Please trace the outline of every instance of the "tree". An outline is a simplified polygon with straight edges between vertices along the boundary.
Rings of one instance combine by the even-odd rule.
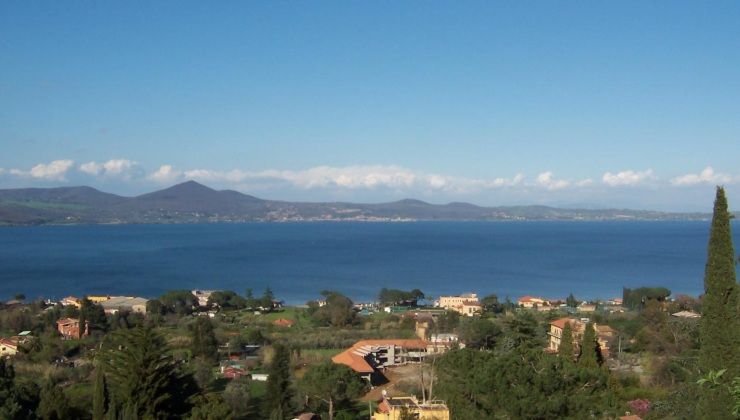
[[[255,309],[259,306],[259,302],[254,296],[253,291],[251,288],[247,288],[246,291],[245,296],[245,300],[246,308],[251,309]]]
[[[89,321],[87,320],[86,316],[87,314],[81,310],[79,313],[78,324],[79,325],[78,332],[78,338],[81,338],[80,339],[84,336],[87,329],[87,325]],[[83,299],[83,303],[85,299]]]
[[[702,372],[717,371],[726,368],[729,377],[740,376],[740,323],[738,311],[738,287],[736,282],[735,259],[731,233],[730,216],[724,189],[718,186],[716,193],[708,247],[708,253],[704,279],[704,295],[702,303],[702,315],[700,325],[700,336],[701,344],[699,361]],[[707,388],[702,390],[703,397],[700,401],[700,412],[703,418],[721,418],[729,412],[732,404],[731,397],[728,392],[711,390]]]
[[[6,358],[0,357],[0,418],[15,418],[21,411],[21,407],[16,400],[15,373],[13,367],[7,363]]]
[[[230,407],[232,414],[236,417],[244,417],[250,413],[251,405],[251,395],[249,383],[246,379],[241,378],[237,378],[232,380],[227,384],[223,393],[224,402]]]
[[[599,344],[598,343],[593,323],[589,322],[585,327],[580,348],[580,354],[578,360],[578,366],[585,368],[597,368],[603,361]]]
[[[104,372],[102,367],[98,365],[95,370],[95,378],[93,394],[93,409],[92,416],[93,420],[104,420],[108,405],[108,392]]]
[[[572,293],[570,293],[566,300],[566,305],[569,307],[574,308],[578,306],[578,302],[577,300]]]
[[[497,295],[493,294],[485,296],[481,299],[481,303],[484,308],[486,312],[497,313],[501,313],[503,309],[498,299]]]
[[[108,334],[106,341],[106,346],[100,358],[107,376],[110,393],[110,409],[121,415],[128,411],[132,418],[151,419],[181,417],[190,412],[191,405],[188,399],[198,391],[192,376],[184,373],[169,354],[169,350],[164,338],[149,327],[138,327],[128,330],[119,330]]]
[[[232,291],[215,291],[209,296],[208,301],[208,306],[215,306],[226,309],[241,309],[246,307],[246,300]]]
[[[175,291],[170,291],[161,296],[158,300],[160,301],[167,312],[171,312],[181,316],[184,315],[188,315],[192,313],[194,308],[199,307],[198,299],[188,290],[173,290]]]
[[[192,341],[191,346],[192,353],[194,357],[200,357],[211,363],[215,363],[218,357],[218,345],[212,323],[207,317],[198,317],[189,327]]]
[[[217,395],[210,394],[204,397],[200,397],[196,405],[192,410],[188,419],[191,420],[229,420],[233,419],[233,415],[229,406],[225,403],[223,399]]]
[[[290,352],[288,348],[279,343],[274,345],[274,356],[268,370],[268,378],[266,386],[266,394],[264,398],[263,417],[281,416],[280,418],[289,416],[292,410],[292,399],[293,395],[291,387]]]
[[[312,398],[318,400],[326,405],[329,420],[333,420],[335,409],[340,408],[348,408],[351,404],[352,400],[364,394],[367,388],[367,384],[361,379],[357,375],[353,370],[344,365],[336,364],[330,361],[325,361],[319,364],[311,366],[299,383],[299,388],[310,402]]]
[[[61,387],[54,383],[52,380],[48,379],[41,391],[40,398],[40,402],[37,411],[37,416],[44,420],[65,420],[70,418],[70,411],[69,402]]]
[[[80,322],[81,329],[84,329],[82,320],[86,320],[90,324],[91,328],[96,328],[102,330],[107,330],[107,319],[103,306],[94,303],[85,297],[81,300],[80,314],[81,324]]]
[[[261,299],[260,300],[260,305],[264,310],[271,311],[273,308],[274,295],[270,287],[268,286],[265,290]]]
[[[480,349],[492,349],[503,332],[500,327],[489,319],[479,318],[478,317],[465,319],[460,326],[460,340],[470,347]]]
[[[566,322],[562,333],[560,345],[558,349],[558,355],[565,361],[569,363],[573,362],[575,353],[573,343],[574,341],[572,328],[570,322]]]
[[[418,300],[424,299],[425,295],[420,289],[414,289],[410,291],[395,289],[382,288],[378,296],[378,300],[381,305],[402,305],[409,306],[416,305]]]
[[[309,302],[309,312],[315,320],[324,325],[329,325],[337,327],[342,327],[353,324],[356,319],[356,314],[352,300],[338,292],[332,291],[324,291],[320,294],[325,298],[325,305],[320,306],[315,302]]]

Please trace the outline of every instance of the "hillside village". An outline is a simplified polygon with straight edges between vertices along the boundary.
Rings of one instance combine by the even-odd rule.
[[[250,289],[243,297],[232,291],[199,290],[171,292],[157,299],[123,296],[69,296],[59,300],[27,303],[20,299],[7,302],[0,311],[2,331],[11,333],[0,339],[0,355],[12,359],[17,373],[22,374],[41,365],[50,375],[71,378],[61,382],[71,406],[82,418],[91,408],[83,396],[93,368],[96,350],[110,332],[146,324],[154,326],[164,335],[175,357],[190,364],[196,378],[204,389],[216,388],[225,393],[230,383],[249,383],[251,405],[241,414],[234,406],[233,418],[251,418],[259,412],[258,402],[270,375],[270,361],[274,354],[274,342],[289,343],[291,369],[298,382],[313,367],[324,363],[345,366],[364,384],[362,393],[355,396],[358,405],[349,404],[350,410],[371,410],[373,419],[399,419],[402,413],[410,413],[420,419],[450,419],[450,410],[443,396],[433,390],[440,379],[434,368],[435,361],[447,353],[468,347],[476,349],[495,348],[503,337],[506,323],[522,317],[532,319],[538,325],[535,339],[542,343],[540,352],[558,355],[566,328],[570,329],[572,355],[576,357],[588,328],[594,328],[600,363],[606,368],[639,378],[648,378],[654,375],[635,349],[650,344],[634,332],[634,325],[641,317],[639,308],[625,306],[623,298],[581,302],[571,295],[566,299],[549,299],[525,295],[513,302],[490,295],[481,298],[475,293],[427,298],[420,290],[381,289],[377,302],[356,303],[336,292],[324,292],[323,296],[300,307],[286,307],[268,290],[260,297],[254,297]],[[699,302],[683,295],[672,299],[669,291],[648,289],[625,290],[625,296],[633,303],[637,294],[642,304],[646,296],[663,316],[695,327]],[[193,329],[195,324],[204,325],[212,336],[208,359],[195,357]],[[296,418],[321,418],[319,414],[297,412]],[[321,408],[321,404],[315,401],[304,404],[304,410]]]

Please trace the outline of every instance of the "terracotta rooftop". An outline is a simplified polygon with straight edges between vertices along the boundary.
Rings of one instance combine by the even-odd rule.
[[[61,319],[57,320],[57,324],[60,325],[68,325],[74,323],[79,323],[79,321],[78,319],[68,318],[63,318],[65,319]]]
[[[350,348],[332,357],[333,363],[343,364],[349,367],[359,373],[371,373],[376,370],[365,360],[365,356],[369,353],[369,349],[373,347],[394,345],[408,349],[426,349],[428,342],[423,340],[413,339],[377,339],[373,340],[362,340],[357,342]]]
[[[273,320],[273,325],[279,326],[282,327],[290,327],[296,323],[292,320],[281,318],[274,321]]]
[[[551,321],[550,324],[561,329],[564,329],[566,323],[570,323],[572,328],[576,326],[573,324],[576,324],[580,322],[576,319],[564,317],[566,318],[561,318]]]

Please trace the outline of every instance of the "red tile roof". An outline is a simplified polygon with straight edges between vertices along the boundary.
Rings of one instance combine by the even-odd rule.
[[[279,326],[282,327],[291,327],[295,322],[291,320],[281,318],[274,321],[273,320],[273,325]]]
[[[551,321],[550,324],[551,325],[555,326],[561,329],[564,329],[566,323],[570,323],[572,328],[574,328],[579,322],[578,320],[570,318],[564,317],[566,318],[562,318]]]
[[[349,367],[359,373],[372,373],[375,369],[365,360],[363,352],[359,350],[363,347],[368,347],[394,345],[408,349],[426,349],[428,342],[423,340],[413,339],[377,339],[373,340],[362,340],[357,342],[350,348],[332,357],[333,363],[343,364]]]

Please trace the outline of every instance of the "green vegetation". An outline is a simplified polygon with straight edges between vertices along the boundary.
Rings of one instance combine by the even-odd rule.
[[[708,249],[708,254],[704,282],[705,295],[702,304],[700,366],[704,372],[726,369],[729,377],[740,377],[740,323],[738,291],[735,269],[735,257],[730,228],[730,217],[724,190],[718,186],[715,202]],[[699,411],[704,419],[720,418],[730,413],[732,404],[731,395],[726,390],[704,387]]]
[[[335,410],[351,408],[353,404],[353,400],[360,397],[367,391],[368,385],[354,371],[343,365],[338,365],[327,360],[311,367],[299,383],[300,393],[305,396],[311,408],[317,412],[326,407],[329,420],[333,420]]]
[[[425,295],[420,289],[414,289],[410,291],[406,291],[395,289],[382,288],[378,296],[378,301],[382,306],[405,305],[416,305],[418,300],[424,299]]]
[[[292,412],[292,404],[293,390],[291,386],[290,353],[287,347],[280,344],[274,345],[274,355],[268,371],[267,392],[264,401],[264,406],[262,411],[265,417],[273,419],[284,419],[289,417]]]

